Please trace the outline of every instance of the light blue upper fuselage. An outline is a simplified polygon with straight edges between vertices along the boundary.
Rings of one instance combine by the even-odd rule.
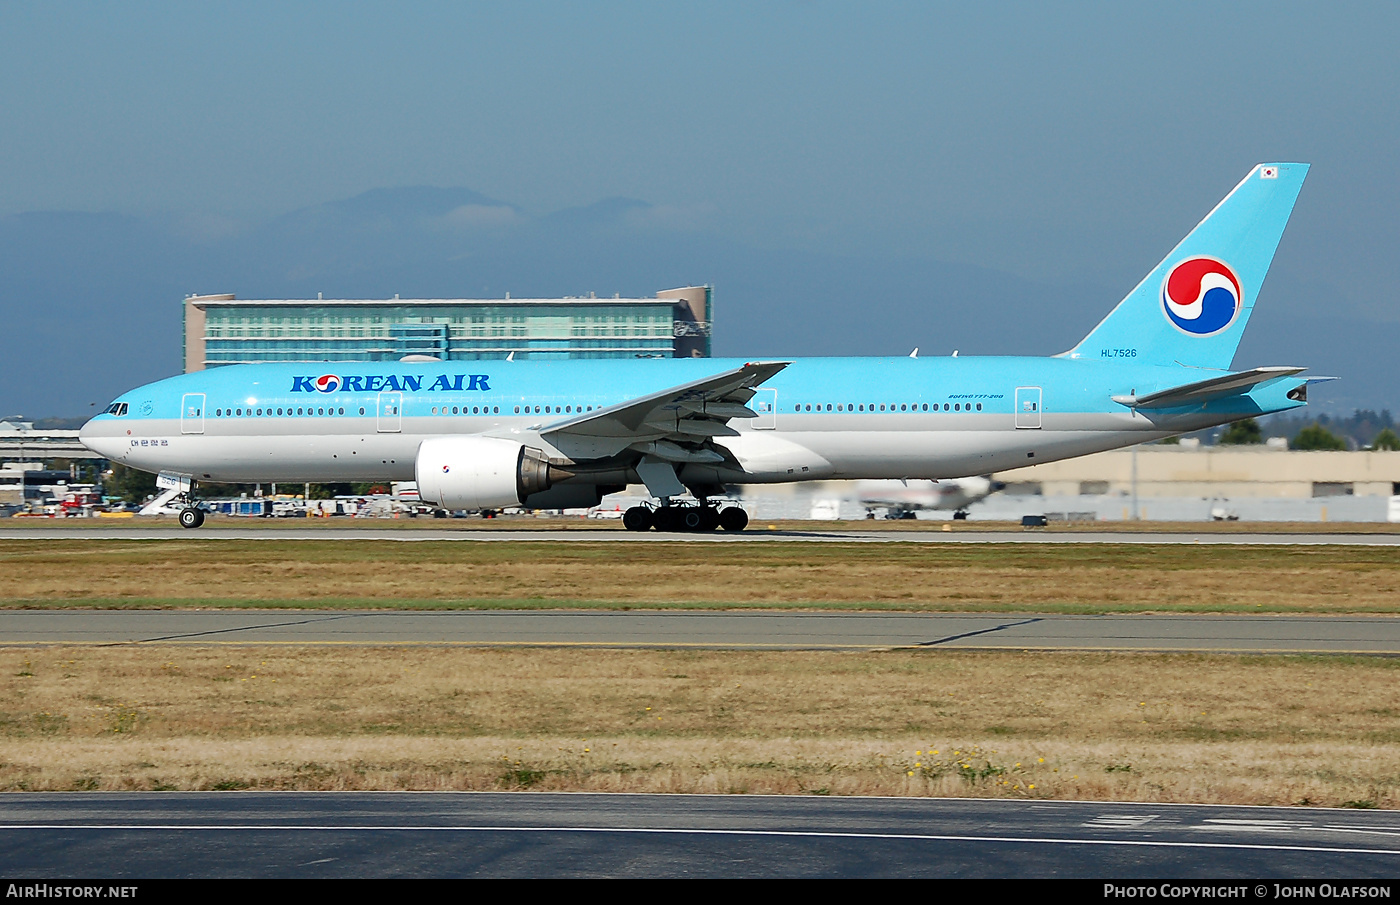
[[[185,394],[205,394],[206,418],[290,417],[275,411],[331,407],[349,414],[373,413],[383,392],[401,392],[403,417],[434,415],[444,406],[499,409],[498,415],[514,415],[518,406],[550,406],[551,413],[609,406],[745,364],[745,359],[648,359],[634,360],[388,362],[287,363],[222,367],[168,378],[124,393],[114,401],[129,404],[124,421],[179,419]],[[937,407],[970,405],[984,414],[1012,414],[1016,387],[1041,387],[1043,414],[1124,414],[1128,408],[1111,400],[1112,395],[1144,395],[1221,373],[1199,369],[1039,357],[821,358],[798,359],[763,386],[776,392],[777,416],[840,405],[843,412],[891,411],[900,406]],[[1208,413],[1242,417],[1299,406],[1268,387],[1218,402],[1161,411],[1165,415]],[[340,381],[334,392],[315,391],[312,382],[324,375],[335,375]],[[93,420],[114,419],[104,413]]]

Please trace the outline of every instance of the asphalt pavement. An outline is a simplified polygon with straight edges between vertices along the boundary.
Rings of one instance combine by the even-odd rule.
[[[40,527],[0,527],[0,540],[42,539],[199,540],[386,540],[395,541],[652,543],[657,542],[711,543],[815,542],[821,543],[1018,544],[1169,544],[1300,546],[1307,545],[1400,546],[1400,533],[1266,533],[1065,531],[1034,529],[1019,531],[981,531],[960,529],[947,531],[765,530],[760,527],[733,534],[725,532],[703,533],[635,532],[581,528],[558,530],[383,528],[347,522],[338,527],[258,527],[220,526],[189,530],[174,526],[51,524]]]
[[[521,793],[230,793],[8,793],[0,799],[0,872],[7,877],[54,880],[68,878],[647,877],[881,877],[1189,879],[1335,878],[1388,880],[1400,873],[1400,812],[1019,800]]]
[[[1105,615],[1095,616],[976,614],[659,611],[530,611],[350,612],[219,610],[73,610],[0,610],[0,646],[55,644],[277,644],[539,646],[750,649],[866,649],[910,647],[955,649],[1173,651],[1400,655],[1400,617],[1229,616],[1207,615]]]

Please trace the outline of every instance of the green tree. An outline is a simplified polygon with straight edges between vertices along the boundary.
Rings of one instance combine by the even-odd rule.
[[[129,504],[138,504],[144,502],[147,497],[156,494],[156,476],[152,474],[112,462],[111,467],[111,475],[103,480],[104,491],[107,495],[119,497]]]
[[[1264,440],[1261,429],[1257,421],[1252,417],[1230,424],[1223,433],[1219,441],[1220,445],[1240,445],[1261,444]]]
[[[1347,450],[1348,446],[1345,440],[1319,424],[1315,423],[1301,429],[1297,436],[1291,441],[1291,448],[1298,450]]]
[[[1390,428],[1386,428],[1379,432],[1372,441],[1371,445],[1372,449],[1381,450],[1400,451],[1400,435]]]

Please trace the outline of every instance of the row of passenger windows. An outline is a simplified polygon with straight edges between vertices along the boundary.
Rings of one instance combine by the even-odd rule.
[[[878,404],[833,404],[797,404],[793,411],[800,412],[825,411],[848,412],[923,411],[939,411],[938,404]],[[944,403],[941,410],[945,412],[952,411],[974,411],[974,403]],[[975,403],[975,411],[982,411],[982,403]]]
[[[938,405],[920,404],[827,404],[798,404],[793,410],[799,412],[850,412],[939,411]],[[344,415],[347,411],[342,407],[324,407],[268,408],[217,408],[215,417],[258,416]],[[594,411],[594,406],[527,405],[514,407],[514,414],[547,414],[582,413]],[[467,406],[435,407],[431,409],[433,415],[500,414],[499,406]],[[974,403],[944,403],[941,411],[974,411]],[[982,403],[975,403],[975,411],[982,411]],[[357,412],[363,416],[367,411],[361,406]]]
[[[515,406],[515,413],[538,414],[542,412],[547,414],[574,413],[590,412],[594,410],[594,406],[574,406],[570,405],[562,406],[554,405],[532,406],[527,405],[523,407]]]
[[[251,408],[216,408],[215,417],[250,416],[313,415],[344,415],[347,411],[342,407],[321,407],[317,408],[307,407],[293,409],[289,407],[275,409],[271,407],[255,409]],[[365,415],[365,410],[362,406],[359,410],[360,415]]]
[[[347,412],[343,407],[259,408],[216,408],[215,417],[260,416],[343,415]],[[556,405],[532,406],[514,406],[514,414],[546,413],[550,414],[592,412],[593,406]],[[432,415],[500,414],[500,406],[440,406],[431,408]],[[366,415],[366,409],[362,406],[358,410],[359,415]]]

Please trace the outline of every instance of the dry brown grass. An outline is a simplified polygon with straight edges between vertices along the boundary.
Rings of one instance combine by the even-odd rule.
[[[210,648],[128,646],[0,650],[0,789],[504,789],[990,796],[1400,807],[1400,662],[1378,659],[897,651],[871,653],[521,650],[438,648]]]
[[[745,545],[676,543],[589,544],[256,540],[94,541],[56,540],[0,541],[0,607],[112,606],[333,607],[405,608],[590,606],[823,608],[1023,612],[1239,612],[1400,613],[1400,550],[1383,547],[1247,547],[1160,545],[971,545],[766,543]]]

